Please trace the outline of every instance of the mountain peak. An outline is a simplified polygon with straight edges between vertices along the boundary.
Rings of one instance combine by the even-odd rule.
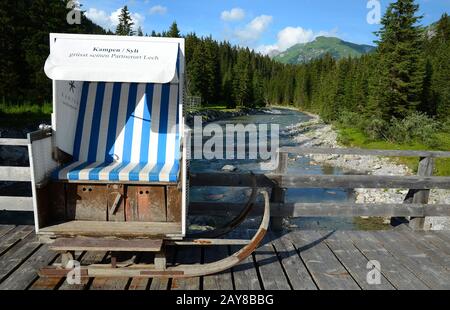
[[[286,64],[295,64],[308,62],[314,59],[319,58],[328,53],[332,55],[334,58],[339,59],[347,57],[358,57],[364,54],[369,53],[375,49],[375,47],[368,45],[361,45],[344,41],[339,38],[335,37],[317,36],[313,42],[296,44],[285,51],[277,54],[273,59]]]

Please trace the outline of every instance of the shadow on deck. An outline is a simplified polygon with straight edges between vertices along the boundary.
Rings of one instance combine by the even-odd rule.
[[[281,290],[313,290],[342,289],[346,290],[409,289],[450,289],[450,232],[417,232],[402,226],[394,230],[378,232],[346,231],[298,231],[281,234],[270,233],[261,247],[249,258],[231,270],[216,275],[187,279],[91,278],[84,280],[80,285],[69,285],[64,278],[39,278],[36,272],[39,268],[59,261],[59,256],[37,241],[31,226],[0,225],[0,289],[18,289],[79,290],[86,289],[147,290],[175,290],[179,289],[200,290]],[[180,247],[171,251],[171,260],[172,264],[207,262],[217,260],[237,250],[231,246],[214,247]],[[75,254],[82,264],[104,263],[109,261],[109,252],[83,252]],[[368,284],[369,262],[379,262],[379,284]],[[151,253],[121,258],[142,262],[151,261]],[[376,275],[370,279],[376,279],[377,270],[369,274]]]

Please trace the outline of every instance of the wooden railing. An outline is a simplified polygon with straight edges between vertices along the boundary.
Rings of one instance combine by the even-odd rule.
[[[295,147],[285,147],[279,150],[278,166],[275,170],[268,174],[232,173],[198,173],[190,175],[190,186],[196,187],[213,186],[244,187],[257,187],[271,189],[271,203],[272,225],[276,229],[281,228],[282,217],[306,217],[310,216],[337,217],[372,216],[383,217],[410,217],[410,225],[416,229],[423,229],[424,218],[428,216],[450,216],[450,205],[438,204],[428,204],[429,193],[430,189],[450,189],[450,177],[436,177],[432,176],[435,158],[450,158],[450,152],[428,151],[372,150],[358,149],[311,148]],[[338,175],[287,175],[288,159],[289,154],[301,155],[322,154],[399,157],[420,157],[417,176]],[[387,188],[410,189],[403,203],[364,204],[348,203],[285,203],[285,193],[288,188],[344,188],[348,189],[363,188],[374,188],[383,189]],[[203,215],[207,214],[224,215],[240,212],[241,204],[217,202],[191,202],[189,213]],[[0,166],[0,181],[29,182],[31,178],[30,167],[10,167]],[[32,197],[10,197],[0,196],[0,210],[17,211],[32,211]],[[29,144],[26,139],[0,139],[0,146],[21,146],[25,147]],[[252,214],[257,214],[262,211],[263,205],[256,204]]]
[[[285,147],[280,150],[277,169],[273,173],[256,175],[236,173],[205,173],[191,174],[190,186],[218,186],[251,187],[256,177],[257,187],[268,188],[272,189],[271,203],[272,227],[280,230],[282,217],[330,216],[339,217],[369,216],[390,217],[409,217],[410,226],[415,229],[423,229],[425,216],[450,216],[450,205],[436,204],[428,204],[430,189],[450,189],[450,177],[432,177],[435,158],[450,158],[450,152],[430,151],[367,150],[361,149],[346,149]],[[417,176],[387,176],[365,175],[287,175],[288,154],[304,155],[319,154],[357,155],[366,156],[420,157]],[[363,188],[374,188],[383,189],[387,188],[404,189],[409,189],[404,202],[400,204],[387,203],[383,204],[327,203],[285,203],[285,191],[290,188],[344,188],[348,189]],[[225,214],[239,211],[240,205],[209,202],[205,203],[190,203],[191,214],[204,214],[208,213]],[[254,213],[261,212],[262,205],[256,205]]]
[[[23,182],[31,182],[31,172],[29,167],[9,166],[0,166],[0,181]],[[18,197],[0,196],[0,211],[33,211],[32,197]],[[13,147],[28,147],[28,139],[14,139],[0,138],[0,146]]]

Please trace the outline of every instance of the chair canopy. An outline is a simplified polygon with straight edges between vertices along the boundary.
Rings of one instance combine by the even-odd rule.
[[[85,181],[122,181],[157,182],[177,182],[179,178],[180,166],[179,90],[178,84],[124,83],[84,82],[82,88],[80,107],[77,120],[73,153],[74,162],[54,172],[53,177],[58,180]]]

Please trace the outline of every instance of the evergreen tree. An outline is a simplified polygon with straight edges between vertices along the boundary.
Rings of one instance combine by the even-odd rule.
[[[412,0],[398,0],[394,3],[390,4],[385,15],[382,19],[382,29],[376,34],[379,36],[378,49],[379,71],[373,85],[374,89],[372,101],[381,112],[383,118],[387,119],[393,116],[402,118],[410,112],[415,111],[419,105],[422,97],[422,88],[424,77],[424,67],[423,58],[421,52],[423,34],[421,28],[416,24],[422,17],[416,15],[419,6]]]
[[[137,32],[137,36],[144,36],[144,34],[141,26],[139,26]]]
[[[174,21],[170,27],[168,31],[164,36],[169,37],[178,38],[182,37],[181,36],[177,23]]]
[[[133,29],[134,23],[132,19],[130,11],[129,11],[127,6],[125,5],[122,9],[120,14],[119,17],[119,23],[117,26],[116,31],[116,35],[126,36],[130,36],[134,35],[134,33]]]

